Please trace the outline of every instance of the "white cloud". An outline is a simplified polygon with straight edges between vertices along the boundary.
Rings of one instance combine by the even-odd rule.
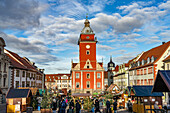
[[[104,50],[105,51],[115,49],[113,47],[105,45],[98,44],[98,46],[97,46],[100,50]]]
[[[40,17],[42,12],[46,9],[47,9],[48,5],[40,3],[34,0],[1,0],[0,3],[0,12],[1,16],[0,21],[0,29],[27,29],[31,27],[34,27],[39,25],[39,19]],[[41,8],[40,6],[41,4]]]

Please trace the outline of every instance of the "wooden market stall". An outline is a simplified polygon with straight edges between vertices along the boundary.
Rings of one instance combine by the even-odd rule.
[[[123,91],[115,84],[111,84],[109,88],[108,87],[107,91],[110,92],[113,96],[114,101],[116,99],[118,103],[118,107],[121,107],[125,108],[126,107],[125,100],[125,96]]]
[[[29,107],[30,107],[31,100],[32,94],[31,90],[29,89],[10,89],[7,94],[6,96],[7,112],[8,113],[13,113],[21,111],[21,112],[26,111],[26,108]]]
[[[167,103],[170,103],[170,70],[159,70],[157,74],[157,76],[155,80],[154,86],[153,87],[152,92],[167,92],[165,93],[166,95],[165,101],[167,101]]]
[[[153,86],[132,86],[130,93],[132,93],[129,95],[133,96],[133,97],[135,101],[133,105],[133,112],[140,113],[145,113],[145,109],[154,109],[154,105],[157,100],[158,102],[158,104],[161,109],[162,107],[162,99],[163,93],[160,92],[156,93],[152,93],[152,90]],[[151,113],[150,111],[147,113]]]

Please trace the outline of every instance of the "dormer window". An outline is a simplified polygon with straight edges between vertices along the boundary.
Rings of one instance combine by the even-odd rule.
[[[144,65],[144,58],[142,61],[142,65]]]
[[[147,61],[147,63],[150,63],[150,58],[148,56]]]
[[[154,56],[151,57],[151,62],[154,62]]]
[[[138,66],[140,66],[140,61],[138,61]]]

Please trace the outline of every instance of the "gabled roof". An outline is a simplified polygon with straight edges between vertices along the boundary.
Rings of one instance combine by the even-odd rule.
[[[170,70],[159,70],[157,74],[157,76],[155,80],[154,86],[152,90],[152,92],[170,92]]]
[[[135,93],[135,96],[139,97],[152,96],[163,96],[163,93],[161,92],[156,92],[152,93],[152,90],[153,86],[134,86],[130,89],[132,90],[133,89]]]
[[[8,54],[6,54],[10,59],[10,61],[13,67],[23,69],[27,69],[25,66],[18,62],[12,57]]]
[[[115,68],[115,71],[118,72],[119,71],[119,67],[118,64]]]
[[[20,57],[19,55],[6,49],[5,48],[6,54],[9,58],[10,58],[12,67],[21,69],[28,70],[36,72],[40,74],[41,74],[43,73],[39,73],[41,72],[34,66],[29,62],[31,61],[28,61],[28,59]]]
[[[153,55],[156,59],[157,58],[157,60],[155,60],[155,63],[158,59],[159,60],[159,59],[166,50],[170,45],[170,41],[161,45],[151,49],[143,53],[141,57],[140,57],[138,61],[142,61],[143,59],[146,60],[147,60],[148,56],[150,59]]]
[[[31,96],[32,96],[31,90],[29,89],[10,89],[7,94],[6,97],[7,98],[27,98]]]

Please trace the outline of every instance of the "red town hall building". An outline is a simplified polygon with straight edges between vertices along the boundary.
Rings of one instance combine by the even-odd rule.
[[[72,77],[72,93],[94,93],[95,91],[99,92],[104,90],[104,73],[103,62],[99,63],[96,59],[96,46],[97,40],[93,31],[90,26],[90,23],[87,18],[84,23],[85,25],[82,31],[81,32],[80,37],[78,41],[79,49],[79,63],[73,63],[73,60],[72,63],[71,71]]]

